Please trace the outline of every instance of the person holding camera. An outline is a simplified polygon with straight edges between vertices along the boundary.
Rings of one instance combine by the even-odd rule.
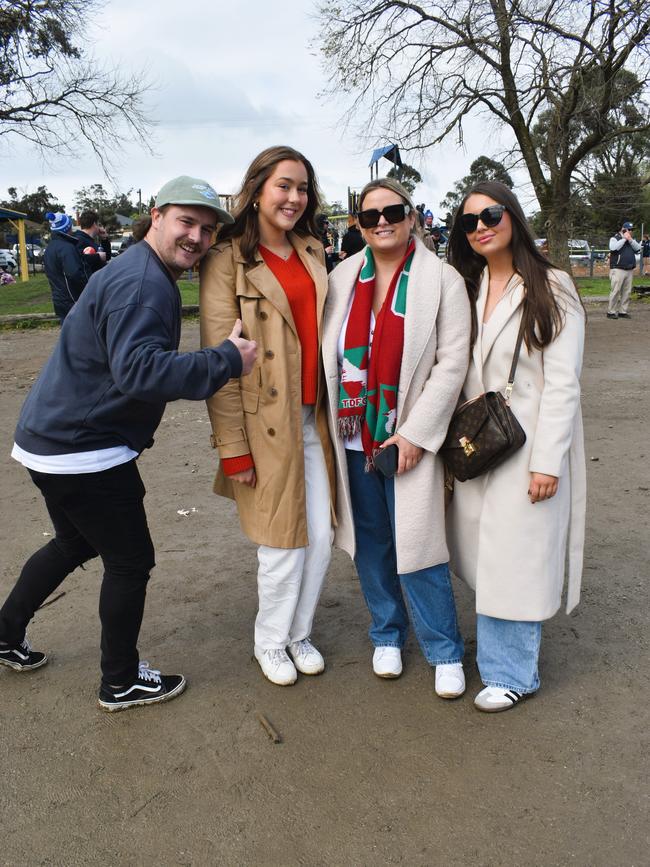
[[[633,272],[636,266],[636,254],[642,250],[641,246],[632,236],[633,223],[626,221],[615,235],[611,237],[609,242],[610,256],[610,279],[611,289],[609,298],[607,319],[631,319],[628,310],[633,280]]]

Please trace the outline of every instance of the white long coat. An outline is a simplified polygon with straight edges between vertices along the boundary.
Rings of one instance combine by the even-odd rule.
[[[415,468],[395,478],[396,548],[398,573],[402,574],[447,562],[449,558],[444,529],[444,470],[437,452],[444,439],[466,373],[469,356],[470,310],[464,281],[452,267],[443,263],[417,239],[416,248],[409,275],[404,328],[404,345],[398,391],[396,431],[424,450],[424,456]],[[331,272],[324,317],[323,352],[328,402],[328,421],[336,455],[337,491],[337,513],[336,544],[354,557],[355,540],[344,442],[337,435],[339,384],[337,345],[363,259],[361,252],[345,260]]]
[[[476,590],[476,610],[481,614],[509,620],[538,621],[550,618],[560,607],[568,552],[568,576],[567,613],[579,602],[583,554],[586,492],[585,465],[579,379],[583,356],[585,315],[578,302],[572,282],[564,272],[552,272],[560,288],[556,294],[564,309],[565,324],[559,335],[542,352],[522,346],[510,406],[528,436],[523,447],[499,467],[476,479],[456,484],[447,522],[452,570]],[[470,399],[485,391],[505,389],[522,313],[523,285],[520,278],[495,308],[477,339],[463,390],[464,398]],[[558,493],[549,500],[531,504],[527,494],[531,471],[559,477]],[[481,324],[487,295],[488,273],[485,269],[477,302],[477,319]]]

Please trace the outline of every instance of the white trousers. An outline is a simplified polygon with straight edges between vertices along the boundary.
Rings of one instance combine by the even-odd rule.
[[[294,549],[276,548],[263,545],[258,548],[258,586],[259,608],[255,624],[255,647],[262,649],[283,649],[290,643],[309,637],[315,612],[331,557],[332,532],[330,512],[330,494],[328,476],[320,439],[315,426],[314,407],[303,406],[303,433],[307,521],[309,546]]]
[[[611,289],[609,297],[608,310],[609,313],[627,313],[633,284],[633,270],[626,271],[621,269],[610,269],[610,279]]]

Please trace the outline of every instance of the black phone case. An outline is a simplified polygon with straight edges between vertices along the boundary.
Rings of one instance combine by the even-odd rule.
[[[390,478],[396,474],[398,466],[399,451],[396,444],[392,444],[380,450],[374,457],[374,467],[381,472],[385,477]]]

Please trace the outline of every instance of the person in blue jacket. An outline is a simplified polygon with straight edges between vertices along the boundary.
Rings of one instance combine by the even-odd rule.
[[[145,491],[135,460],[151,444],[167,402],[178,399],[205,400],[231,379],[250,372],[256,357],[256,343],[240,338],[241,322],[236,322],[229,337],[218,346],[180,354],[181,302],[176,280],[203,257],[211,245],[217,223],[232,222],[209,183],[184,175],[166,184],[158,194],[147,234],[110,266],[95,273],[62,325],[59,341],[24,403],[17,425],[12,456],[26,467],[44,499],[56,533],[53,539],[29,558],[0,612],[0,663],[22,673],[46,664],[46,654],[32,650],[24,634],[36,610],[73,570],[95,556],[101,556],[104,568],[99,607],[102,628],[100,708],[111,711],[172,699],[186,688],[183,675],[164,675],[139,659],[137,646],[149,574],[156,562],[143,503]]]
[[[65,318],[87,284],[89,275],[86,270],[79,246],[79,239],[71,233],[72,227],[72,219],[67,213],[49,213],[45,214],[50,224],[51,236],[43,257],[44,269],[50,285],[54,310],[62,325]]]

